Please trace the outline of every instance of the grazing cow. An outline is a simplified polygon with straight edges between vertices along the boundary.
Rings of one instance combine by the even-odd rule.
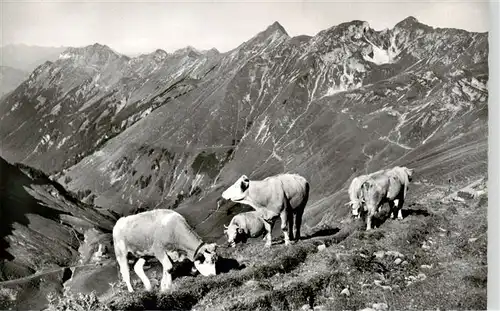
[[[116,258],[119,265],[121,274],[129,292],[133,292],[130,280],[130,275],[127,258],[129,252],[140,258],[135,264],[134,270],[143,283],[147,291],[151,291],[151,284],[144,272],[143,267],[145,261],[144,256],[155,256],[163,266],[163,274],[160,289],[163,293],[171,289],[172,279],[170,272],[172,268],[172,261],[182,261],[186,258],[193,262],[196,269],[204,276],[216,275],[215,265],[217,258],[216,250],[217,244],[205,244],[195,231],[189,226],[184,217],[175,211],[163,209],[158,209],[120,218],[113,227],[113,239]]]
[[[363,201],[361,187],[364,182],[369,178],[374,175],[380,174],[386,170],[380,170],[370,174],[357,176],[352,180],[348,190],[349,197],[350,201],[345,205],[350,205],[352,214],[354,216],[359,219],[362,209]]]
[[[405,199],[410,181],[412,180],[413,170],[405,167],[394,167],[392,169],[373,175],[362,184],[362,197],[367,211],[366,224],[366,230],[370,230],[372,219],[375,214],[379,210],[380,206],[386,202],[389,203],[391,210],[392,218],[395,219],[397,214],[398,219],[403,219],[401,209]]]
[[[228,242],[233,248],[239,241],[246,242],[248,237],[254,238],[262,235],[265,231],[265,222],[259,215],[257,211],[251,211],[249,212],[241,213],[233,217],[229,225],[229,226],[224,225],[225,228],[224,231],[228,238]]]
[[[272,239],[271,235],[272,229],[278,217],[281,217],[281,226],[285,239],[285,245],[289,245],[291,239],[296,240],[300,239],[300,230],[303,213],[309,197],[309,184],[305,178],[296,174],[281,174],[269,177],[262,180],[256,180],[250,181],[246,175],[242,175],[236,182],[222,193],[222,198],[226,200],[230,200],[234,202],[249,205],[256,210],[259,215],[264,221],[265,228],[267,232],[267,240],[265,246],[270,248]],[[295,226],[295,236],[293,233],[293,226]]]

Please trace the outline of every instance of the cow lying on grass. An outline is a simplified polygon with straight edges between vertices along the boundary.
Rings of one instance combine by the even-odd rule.
[[[291,240],[296,239],[300,239],[300,230],[304,209],[307,203],[309,195],[309,184],[305,178],[296,174],[280,174],[260,180],[250,181],[246,175],[242,175],[236,182],[222,193],[222,198],[226,200],[230,200],[237,203],[246,204],[250,206],[256,210],[258,214],[264,221],[265,228],[267,232],[267,240],[265,246],[270,247],[272,242],[271,231],[278,217],[281,217],[281,226],[285,239],[285,245],[289,245]],[[295,225],[295,235],[292,233]]]
[[[405,167],[397,166],[391,169],[379,171],[370,175],[362,184],[359,202],[361,202],[360,209],[366,213],[366,230],[370,230],[372,227],[372,219],[382,205],[387,202],[390,207],[392,218],[395,219],[397,214],[398,219],[403,219],[401,210],[406,197],[409,184],[412,180],[413,170]]]
[[[224,225],[225,228],[224,231],[228,238],[228,242],[233,248],[239,241],[246,242],[247,238],[249,237],[253,238],[258,237],[265,232],[265,222],[259,215],[257,211],[247,212],[238,214],[233,217],[229,225],[229,226]]]
[[[182,261],[186,258],[193,262],[196,269],[204,276],[216,275],[215,267],[217,258],[216,244],[205,244],[195,231],[189,226],[184,217],[172,210],[158,209],[120,218],[116,223],[113,229],[113,239],[116,258],[119,265],[121,274],[129,292],[133,292],[127,258],[129,252],[136,256],[141,258],[135,263],[134,270],[143,283],[147,291],[151,290],[151,284],[144,272],[143,268],[145,261],[144,256],[155,256],[163,266],[163,274],[160,289],[163,293],[171,289],[172,281],[171,271],[173,267],[172,261]]]

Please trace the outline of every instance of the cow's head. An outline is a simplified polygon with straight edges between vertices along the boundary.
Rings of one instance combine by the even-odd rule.
[[[404,168],[407,175],[408,176],[408,180],[411,182],[413,178],[414,169],[410,169],[405,167],[406,168]]]
[[[245,175],[242,175],[235,183],[228,188],[222,193],[222,197],[226,200],[230,200],[234,202],[236,202],[244,200],[247,194],[250,182],[249,178]]]
[[[364,199],[361,199],[357,200],[351,201],[346,204],[351,207],[351,211],[352,215],[356,218],[359,218],[360,216],[362,204],[364,203]]]
[[[228,239],[228,243],[232,246],[230,247],[235,247],[236,244],[241,238],[244,234],[244,230],[241,228],[236,224],[231,224],[228,226],[224,225],[224,233],[227,235]]]
[[[216,254],[217,245],[215,242],[210,244],[206,244],[202,246],[195,256],[194,261],[194,266],[203,276],[207,276],[216,275],[216,264],[218,257],[217,252]]]

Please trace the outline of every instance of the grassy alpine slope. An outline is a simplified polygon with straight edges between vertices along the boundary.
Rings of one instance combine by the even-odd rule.
[[[487,263],[486,259],[487,197],[484,191],[486,181],[482,180],[466,190],[450,189],[444,192],[418,183],[415,187],[417,192],[427,192],[426,196],[412,197],[404,211],[405,218],[401,221],[386,219],[387,207],[379,215],[381,226],[370,232],[364,231],[362,222],[348,219],[338,228],[318,228],[307,233],[305,239],[287,248],[278,239],[271,249],[263,249],[263,242],[258,239],[245,245],[239,244],[235,249],[221,247],[221,257],[235,259],[238,263],[233,270],[213,277],[187,276],[174,279],[174,291],[170,294],[160,294],[157,287],[153,292],[145,292],[139,279],[134,275],[135,293],[129,294],[121,281],[107,291],[98,294],[100,302],[94,307],[109,310],[149,310],[153,309],[174,310],[357,310],[365,308],[380,310],[422,310],[439,309],[486,310]],[[146,272],[158,287],[160,270],[155,266]],[[50,308],[57,309],[59,304],[55,301]],[[63,305],[70,295],[60,301],[59,306]]]

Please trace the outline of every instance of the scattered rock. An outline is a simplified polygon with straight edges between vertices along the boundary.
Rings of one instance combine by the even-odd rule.
[[[310,304],[306,304],[302,306],[300,310],[306,311],[313,310],[309,305]]]
[[[452,197],[453,200],[459,202],[464,202],[466,201],[462,198],[457,196],[458,197]]]
[[[432,267],[432,265],[421,265],[421,268],[424,269],[431,269]]]
[[[375,309],[369,308],[366,308],[358,310],[359,311],[377,311]]]
[[[348,296],[350,296],[350,292],[348,288],[344,288],[341,292],[340,294]]]
[[[485,192],[487,191],[482,190],[478,190],[480,191],[476,191],[474,194],[475,199],[476,198],[481,196],[487,193]]]
[[[407,266],[408,264],[408,263],[406,260],[402,262],[401,265],[402,266]]]
[[[402,259],[400,258],[396,258],[394,262],[397,266],[398,265],[402,263]]]
[[[474,198],[474,195],[471,193],[464,191],[458,191],[457,194],[458,197],[462,199],[469,200]]]
[[[421,248],[425,250],[429,250],[430,248],[430,246],[426,243],[425,242],[423,243]]]
[[[475,241],[479,238],[471,238],[467,241],[470,243],[476,242]]]
[[[417,279],[420,280],[425,280],[427,278],[425,274],[421,273],[419,275],[418,273]]]
[[[404,255],[402,253],[395,251],[387,251],[385,254],[389,256],[391,256],[399,258],[404,258]]]
[[[326,249],[326,245],[324,244],[319,245],[317,246],[318,250],[318,251],[322,251]]]
[[[377,258],[382,259],[384,257],[385,253],[385,252],[381,250],[381,251],[374,252],[374,254],[373,255]]]
[[[383,311],[388,310],[388,305],[385,303],[376,303],[372,305],[372,308],[375,310],[379,311]]]

